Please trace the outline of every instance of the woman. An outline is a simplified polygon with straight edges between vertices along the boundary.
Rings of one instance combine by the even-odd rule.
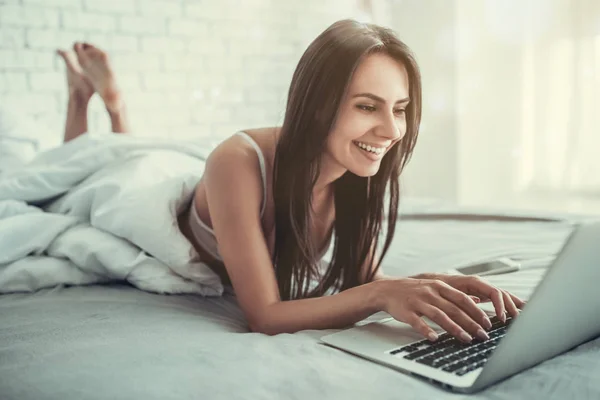
[[[179,217],[180,229],[198,251],[202,260],[232,286],[252,331],[273,334],[303,330],[345,327],[382,310],[413,327],[431,340],[438,338],[421,317],[427,317],[461,340],[470,343],[473,334],[485,340],[491,324],[485,313],[475,305],[478,300],[492,301],[499,319],[505,320],[507,314],[516,317],[524,302],[509,292],[500,289],[477,277],[424,274],[406,278],[393,278],[384,275],[380,267],[394,234],[399,196],[399,175],[415,147],[421,112],[421,86],[419,69],[410,51],[389,28],[343,19],[333,24],[311,43],[299,62],[292,79],[283,126],[244,130],[224,140],[208,157],[204,174],[197,186],[190,210]],[[114,132],[128,132],[128,126],[123,102],[105,53],[92,45],[75,43],[75,55],[60,51],[67,64],[70,94],[65,140],[69,140],[86,131],[85,109],[92,94],[96,91],[102,97],[110,115]],[[384,215],[384,194],[387,187],[390,194],[387,212],[388,229],[381,255],[377,251]],[[318,264],[333,237],[334,247],[332,261],[320,277]],[[311,289],[311,281],[319,283]]]

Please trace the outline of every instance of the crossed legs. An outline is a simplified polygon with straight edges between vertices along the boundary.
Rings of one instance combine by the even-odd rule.
[[[129,124],[122,95],[116,83],[113,71],[106,53],[94,46],[87,43],[76,42],[73,47],[73,52],[62,50],[57,50],[57,54],[61,56],[66,63],[67,80],[69,95],[65,127],[64,143],[75,138],[88,130],[87,117],[88,102],[96,92],[102,99],[110,118],[112,131],[116,133],[125,133],[130,131]]]

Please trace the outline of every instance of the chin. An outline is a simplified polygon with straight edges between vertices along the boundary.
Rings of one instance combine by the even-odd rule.
[[[376,175],[379,171],[380,167],[378,164],[377,166],[369,168],[365,168],[364,166],[361,168],[350,168],[349,171],[356,175],[360,177],[370,177]]]

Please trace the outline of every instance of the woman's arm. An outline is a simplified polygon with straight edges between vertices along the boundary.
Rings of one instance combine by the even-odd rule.
[[[279,302],[271,305],[266,310],[265,315],[258,327],[258,331],[270,335],[282,333],[292,333],[307,329],[339,329],[346,328],[362,320],[383,309],[383,300],[380,295],[382,293],[379,287],[380,282],[374,282],[358,286],[333,295],[315,298]]]
[[[488,329],[491,325],[485,313],[463,292],[439,280],[404,278],[379,280],[361,285],[338,294],[317,298],[281,302],[276,278],[262,226],[260,212],[262,197],[262,185],[257,156],[253,148],[245,144],[240,137],[229,139],[217,147],[208,158],[204,176],[213,229],[217,238],[219,249],[239,303],[247,319],[251,330],[268,334],[289,333],[310,329],[343,328],[361,320],[378,311],[386,311],[398,321],[406,322],[424,335],[434,334],[430,339],[435,340],[435,334],[421,317],[425,315],[444,329],[457,337],[468,332],[479,335],[482,322]],[[504,310],[500,291],[481,280],[464,280],[468,287],[493,299],[499,314]],[[457,314],[457,308],[465,311]]]
[[[253,148],[245,146],[242,138],[233,137],[220,144],[207,159],[204,180],[213,229],[217,238],[218,246],[240,306],[245,315],[251,330],[268,334],[289,333],[307,329],[317,329],[338,328],[348,326],[365,318],[381,309],[377,282],[350,289],[338,294],[319,298],[285,301],[281,301],[274,269],[262,227],[259,211],[263,195],[260,171],[257,156]]]

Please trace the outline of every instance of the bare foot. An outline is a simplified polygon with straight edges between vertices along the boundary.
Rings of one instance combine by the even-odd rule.
[[[86,43],[76,42],[73,47],[78,60],[84,75],[90,82],[93,88],[100,96],[103,100],[108,111],[111,112],[117,112],[122,106],[122,96],[116,82],[112,68],[109,61],[107,53],[90,44]]]
[[[73,98],[86,102],[91,98],[94,93],[94,89],[88,78],[84,75],[81,67],[74,53],[64,51],[59,49],[56,53],[64,60],[66,67],[68,90],[69,88],[69,95]]]

